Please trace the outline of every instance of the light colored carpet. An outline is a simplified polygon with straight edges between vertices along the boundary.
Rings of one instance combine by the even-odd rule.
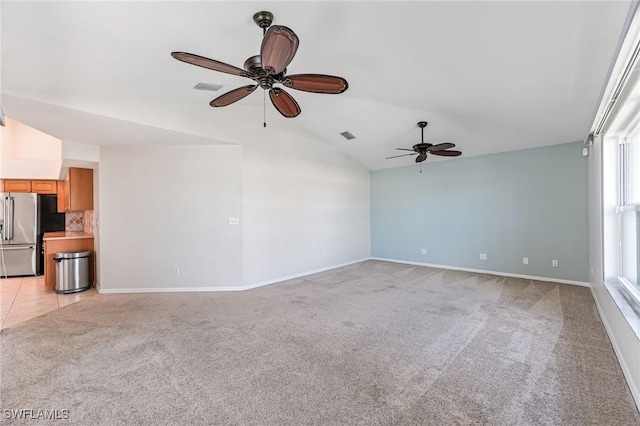
[[[2,409],[69,409],[70,419],[54,424],[222,424],[227,425],[392,424],[627,425],[640,424],[638,413],[587,288],[373,261],[366,262],[250,291],[237,293],[101,295],[2,331]]]

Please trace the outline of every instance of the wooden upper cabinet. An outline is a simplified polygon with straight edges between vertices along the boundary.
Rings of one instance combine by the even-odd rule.
[[[68,188],[68,180],[63,181],[57,181],[57,208],[58,212],[64,212],[69,211]]]
[[[31,181],[29,180],[22,180],[4,179],[4,192],[25,192],[27,193],[32,192]]]
[[[53,180],[31,180],[31,191],[40,194],[57,194],[57,181]]]
[[[69,168],[69,173],[65,181],[58,181],[57,187],[58,201],[58,211],[62,212],[71,211],[76,211],[93,210],[93,170],[81,168]]]
[[[6,179],[4,182],[4,192],[24,192],[29,193],[31,192],[41,194],[57,194],[57,181],[53,180],[24,180]]]

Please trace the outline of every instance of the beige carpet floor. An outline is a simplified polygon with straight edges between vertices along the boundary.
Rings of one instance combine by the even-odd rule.
[[[372,261],[362,263],[250,291],[234,293],[99,295],[1,332],[1,409],[68,410],[69,418],[51,424],[105,425],[132,424],[308,425],[468,425],[639,425],[640,417],[587,288],[566,285]],[[3,424],[11,423],[2,412]]]

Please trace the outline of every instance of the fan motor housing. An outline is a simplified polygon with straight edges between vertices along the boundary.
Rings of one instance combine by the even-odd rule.
[[[421,152],[426,152],[426,151],[429,147],[433,146],[433,144],[427,143],[421,143],[413,145],[412,149],[416,152],[420,153]]]
[[[256,56],[249,57],[245,62],[243,66],[246,71],[250,73],[254,72],[257,74],[259,70],[261,70],[262,69],[260,55],[254,55]]]
[[[255,55],[246,60],[243,66],[249,75],[247,76],[259,84],[262,89],[271,89],[274,83],[282,83],[287,70],[285,68],[281,73],[273,75],[268,73],[262,68],[260,55]]]

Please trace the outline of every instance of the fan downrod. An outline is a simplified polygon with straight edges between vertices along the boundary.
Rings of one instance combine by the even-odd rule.
[[[265,30],[273,23],[274,16],[271,12],[265,11],[261,11],[253,14],[253,20],[257,26]]]
[[[414,145],[414,151],[418,145],[425,145],[424,140],[424,129],[427,125],[428,123],[425,121],[421,121],[417,123],[419,124],[418,125],[421,129],[421,144]],[[426,145],[430,145],[432,144],[428,144]]]

